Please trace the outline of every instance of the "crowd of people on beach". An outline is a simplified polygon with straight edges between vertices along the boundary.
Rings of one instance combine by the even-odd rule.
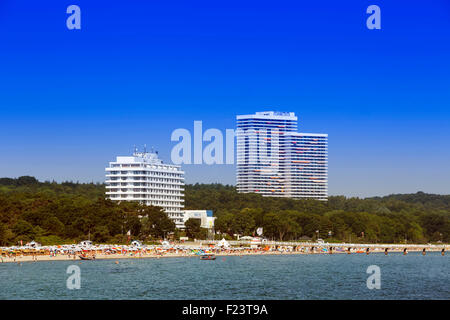
[[[37,244],[13,247],[0,247],[0,262],[36,261],[41,260],[84,260],[122,258],[137,258],[152,257],[156,258],[165,257],[182,257],[197,256],[206,254],[225,255],[244,255],[267,254],[322,254],[345,253],[360,253],[383,252],[387,254],[389,248],[375,247],[373,246],[369,248],[333,246],[332,244],[310,245],[300,245],[296,244],[288,245],[266,245],[268,244],[245,246],[232,246],[225,242],[221,242],[213,244],[187,244],[164,241],[159,245],[143,245],[138,242],[135,242],[128,245],[109,245],[103,244],[95,245],[84,242],[79,244],[48,246],[41,246]],[[407,250],[399,247],[390,247],[389,251],[407,253]],[[419,248],[411,248],[411,251],[419,251]],[[423,248],[422,252],[423,254],[427,251]],[[442,251],[443,255],[445,251],[443,247]]]

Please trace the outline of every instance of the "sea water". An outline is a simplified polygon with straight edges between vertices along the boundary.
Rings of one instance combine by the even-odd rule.
[[[203,261],[196,257],[190,258],[130,259],[83,261],[60,261],[9,263],[0,264],[0,299],[228,299],[232,300],[239,299],[450,299],[450,254],[443,256],[439,253],[428,252],[424,257],[421,253],[391,253],[387,256],[382,253],[360,254],[273,255],[259,256],[219,256],[213,261]],[[381,284],[380,289],[369,289],[367,285],[368,274],[367,270],[370,265],[379,266]],[[70,265],[80,266],[80,289],[68,289],[67,280],[72,274],[65,273]]]

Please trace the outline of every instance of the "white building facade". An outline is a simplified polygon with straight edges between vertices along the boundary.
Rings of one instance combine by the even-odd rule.
[[[215,217],[213,217],[213,211],[209,210],[184,210],[184,224],[187,220],[192,219],[199,219],[201,224],[200,223],[200,228],[213,229]]]
[[[258,193],[264,196],[283,197],[298,199],[305,199],[310,198],[320,200],[327,200],[328,194],[328,134],[298,133],[297,123],[298,119],[293,112],[279,112],[269,111],[267,112],[260,112],[250,115],[237,115],[237,190],[241,193]]]
[[[161,207],[175,223],[178,228],[184,226],[184,173],[179,165],[165,164],[162,160],[158,158],[158,154],[153,152],[136,152],[131,156],[121,156],[117,157],[115,162],[110,162],[106,170],[106,196],[113,201],[135,201],[147,205],[151,205]]]

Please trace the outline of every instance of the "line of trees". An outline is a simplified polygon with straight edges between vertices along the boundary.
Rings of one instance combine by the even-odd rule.
[[[415,194],[395,195],[362,199],[339,196],[330,197],[328,201],[302,200],[263,197],[256,194],[238,194],[235,187],[216,184],[186,185],[185,196],[186,209],[212,209],[216,217],[215,230],[228,239],[236,235],[253,235],[258,227],[262,227],[266,238],[281,240],[291,240],[324,238],[330,241],[391,243],[408,241],[416,243],[439,242],[450,242],[450,196],[426,194],[421,191]],[[101,184],[64,182],[40,182],[32,177],[21,177],[16,179],[0,178],[0,246],[35,240],[44,244],[71,243],[90,238],[96,242],[107,243],[126,243],[129,230],[133,239],[148,241],[165,238],[170,234],[176,238],[184,234],[175,228],[174,224],[160,208],[141,205],[135,202],[115,202],[105,199],[105,186]],[[208,233],[201,228],[199,222],[194,219],[186,223],[186,235],[191,238],[204,239]]]
[[[118,203],[105,199],[104,193],[105,189],[103,184],[92,184],[66,183],[61,184],[46,182],[42,183],[31,177],[21,177],[17,179],[0,179],[0,245],[14,245],[21,241],[25,243],[31,240],[35,240],[44,244],[69,243],[78,242],[89,237],[94,241],[100,243],[125,243],[129,240],[127,235],[128,231],[133,239],[149,240],[162,238],[175,231],[175,224],[160,207],[145,206],[135,202],[124,202]]]
[[[233,186],[196,184],[186,186],[186,196],[185,203],[187,208],[205,208],[213,210],[216,217],[215,230],[229,236],[236,234],[245,235],[253,235],[257,227],[262,227],[265,237],[278,240],[291,240],[324,238],[332,241],[386,243],[412,242],[417,243],[440,242],[450,242],[450,196],[427,194],[423,193],[394,195],[362,199],[358,198],[347,198],[343,196],[331,196],[328,201],[304,200],[298,200],[270,197],[265,197],[255,194],[238,194]]]

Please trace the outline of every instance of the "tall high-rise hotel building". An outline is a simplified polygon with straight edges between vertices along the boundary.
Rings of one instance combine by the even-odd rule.
[[[298,199],[310,198],[320,200],[327,200],[328,194],[328,134],[299,133],[297,123],[298,119],[293,112],[279,112],[270,111],[266,112],[257,112],[251,115],[237,115],[237,190],[241,193],[258,193],[264,196],[283,197]]]

